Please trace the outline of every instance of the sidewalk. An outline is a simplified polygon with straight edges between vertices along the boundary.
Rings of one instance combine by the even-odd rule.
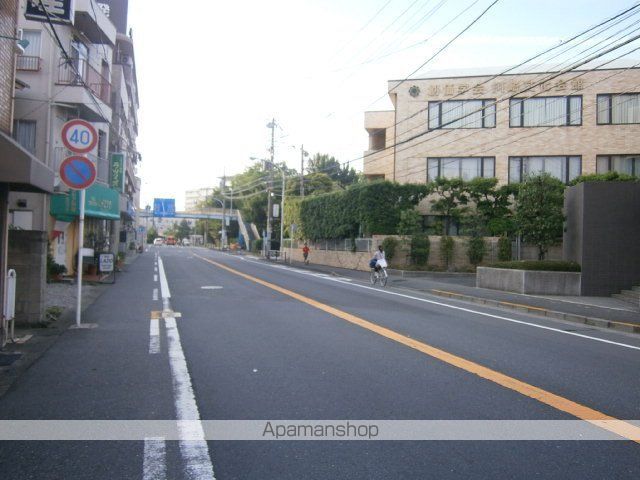
[[[475,274],[438,272],[414,272],[408,272],[404,275],[399,270],[391,270],[388,286],[407,289],[444,297],[524,312],[537,315],[606,328],[611,328],[632,333],[640,333],[640,307],[635,307],[630,303],[609,297],[575,297],[527,295],[480,288],[475,287]],[[305,265],[301,262],[292,261],[292,266],[345,277],[368,281],[369,273],[314,264]]]
[[[47,283],[45,287],[45,312],[57,313],[57,315],[49,316],[45,313],[45,317],[40,325],[29,328],[16,326],[15,332],[16,344],[10,341],[0,352],[0,398],[6,392],[14,381],[44,354],[75,321],[75,316],[77,297],[77,287],[76,283],[62,282],[60,283]],[[91,277],[83,276],[84,281],[82,288],[82,309],[84,313],[112,284],[91,283]],[[123,271],[118,273],[118,277],[127,271],[127,266],[136,261],[141,255],[137,254],[127,257]]]

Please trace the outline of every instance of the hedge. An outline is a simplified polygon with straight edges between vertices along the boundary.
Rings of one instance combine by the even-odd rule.
[[[371,183],[359,184],[348,187],[346,190],[306,197],[300,201],[300,206],[298,223],[305,238],[313,240],[345,238],[355,238],[362,235],[369,236],[374,234],[385,235],[395,235],[402,211],[416,206],[429,192],[428,185],[400,184],[387,181],[380,181]]]
[[[577,262],[564,261],[542,260],[543,261],[529,260],[524,260],[522,261],[517,261],[497,262],[491,265],[492,268],[515,269],[526,270],[549,271],[576,272],[581,272],[581,267]]]

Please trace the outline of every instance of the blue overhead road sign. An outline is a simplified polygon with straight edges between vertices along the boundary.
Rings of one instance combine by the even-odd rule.
[[[153,216],[158,217],[175,217],[176,212],[175,209],[175,199],[169,199],[155,198],[154,203]]]

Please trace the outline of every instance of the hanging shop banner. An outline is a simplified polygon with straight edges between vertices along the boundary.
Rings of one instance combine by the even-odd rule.
[[[115,220],[120,220],[119,203],[119,192],[99,184],[95,184],[86,189],[85,200],[85,215],[88,217]],[[73,221],[79,214],[79,191],[71,191],[66,194],[56,194],[51,197],[51,207],[50,211],[52,216],[61,221]]]
[[[124,176],[125,158],[123,153],[112,153],[111,157],[110,166],[110,184],[111,188],[121,193],[124,193]]]

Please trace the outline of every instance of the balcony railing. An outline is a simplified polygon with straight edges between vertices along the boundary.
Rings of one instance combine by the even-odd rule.
[[[65,85],[76,85],[80,86],[85,85],[98,97],[106,104],[110,103],[111,86],[109,81],[105,78],[85,60],[72,59],[70,64],[66,62],[62,62],[59,67],[58,84]]]
[[[16,69],[20,71],[40,71],[41,67],[41,58],[36,56],[18,55]]]

